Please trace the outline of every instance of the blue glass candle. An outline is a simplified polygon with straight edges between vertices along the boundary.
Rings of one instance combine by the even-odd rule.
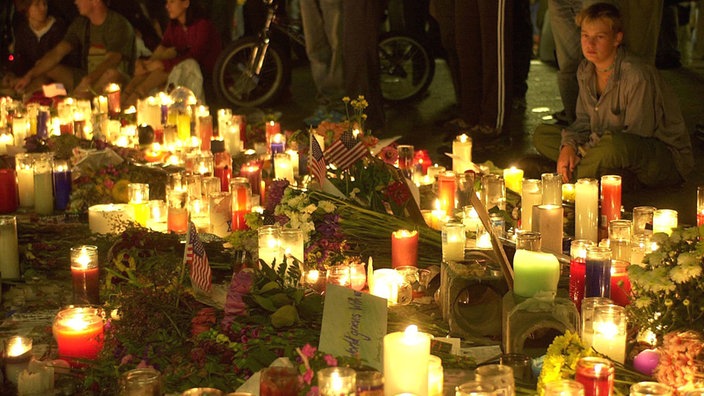
[[[55,204],[56,209],[61,210],[65,210],[68,205],[72,188],[71,179],[71,173],[67,161],[63,160],[57,160],[54,162],[53,177]]]
[[[587,247],[585,282],[585,292],[584,297],[603,297],[610,298],[611,264],[611,252],[610,248],[601,246]]]

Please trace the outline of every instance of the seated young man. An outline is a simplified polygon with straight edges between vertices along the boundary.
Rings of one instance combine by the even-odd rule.
[[[675,95],[654,67],[629,54],[621,45],[623,38],[621,17],[617,8],[607,3],[597,3],[583,10],[578,16],[577,21],[581,29],[581,47],[585,57],[578,70],[579,92],[575,122],[562,130],[556,125],[540,125],[535,131],[533,139],[536,149],[545,156],[557,162],[557,171],[565,182],[581,178],[597,178],[606,173],[634,176],[640,184],[647,186],[661,186],[679,184],[692,169],[694,164],[690,139]]]
[[[28,72],[14,84],[15,91],[31,93],[40,88],[42,84],[53,82],[62,83],[68,92],[77,97],[86,98],[102,91],[108,83],[124,83],[128,78],[129,69],[133,61],[135,37],[133,28],[124,17],[108,8],[103,0],[75,0],[80,15],[71,24],[62,40],[36,63]],[[73,68],[60,64],[61,60],[75,49],[79,49],[81,68]]]

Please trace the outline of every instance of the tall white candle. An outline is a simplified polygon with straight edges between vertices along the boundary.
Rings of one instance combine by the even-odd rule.
[[[383,353],[384,395],[391,396],[406,393],[422,396],[427,396],[429,388],[428,383],[428,366],[430,355],[430,335],[418,331],[417,326],[411,325],[403,332],[396,332],[385,335],[383,343]]]
[[[627,321],[624,307],[612,304],[595,307],[594,311],[593,328],[592,348],[604,355],[617,362],[624,363],[626,350],[626,335]]]
[[[274,155],[274,163],[275,177],[276,179],[287,180],[294,185],[295,182],[293,168],[290,156],[286,153],[278,153]]]
[[[374,270],[373,274],[370,278],[369,285],[370,294],[386,299],[389,306],[397,305],[400,286],[404,281],[400,273],[392,269],[386,268]]]
[[[534,211],[533,227],[533,231],[537,231],[541,233],[542,241],[542,250],[548,252],[558,254],[562,254],[563,222],[563,207],[560,205],[541,205],[534,208],[537,213],[537,219]]]
[[[576,191],[575,206],[575,239],[586,239],[594,242],[598,242],[599,199],[599,185],[596,179],[583,178],[578,180],[575,186]]]
[[[34,207],[34,181],[33,160],[33,156],[30,154],[18,154],[15,159],[16,161],[16,167],[18,184],[19,206],[25,208],[30,208]]]
[[[17,231],[16,220],[15,216],[0,216],[0,253],[0,279],[20,279],[20,274]]]
[[[35,159],[34,166],[34,192],[35,212],[40,215],[49,215],[53,214],[54,208],[53,183],[53,177],[52,173],[53,165],[53,157],[50,155],[41,155]]]
[[[460,261],[464,259],[464,251],[466,240],[464,225],[460,223],[445,223],[442,228],[442,255],[444,261]]]
[[[545,173],[541,175],[543,194],[542,205],[562,205],[562,178],[559,174],[555,173]]]
[[[453,171],[460,174],[471,168],[472,162],[472,139],[464,133],[455,139],[452,146],[453,162]]]
[[[521,200],[521,229],[529,231],[532,230],[533,207],[542,204],[542,194],[541,181],[537,179],[524,179],[522,183]]]

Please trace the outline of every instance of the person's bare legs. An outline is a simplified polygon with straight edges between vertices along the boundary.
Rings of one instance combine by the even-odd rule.
[[[62,84],[68,93],[73,89],[75,82],[74,80],[75,76],[75,70],[63,65],[58,65],[51,69],[46,73],[35,78],[25,87],[24,92],[25,95],[30,95],[42,89],[42,85],[44,85],[53,82]]]
[[[131,106],[136,104],[137,100],[145,97],[153,90],[164,86],[168,79],[168,73],[163,70],[156,70],[144,75],[145,77],[139,82],[134,84],[134,88],[131,81],[126,90],[130,89],[129,93],[124,100],[124,106],[126,107]]]

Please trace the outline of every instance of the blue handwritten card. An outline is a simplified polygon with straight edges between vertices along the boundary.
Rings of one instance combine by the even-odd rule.
[[[322,325],[319,346],[320,351],[337,356],[359,357],[366,364],[380,372],[383,368],[382,360],[383,352],[383,338],[386,334],[387,328],[387,300],[367,293],[358,292],[348,288],[329,284],[326,287]]]

